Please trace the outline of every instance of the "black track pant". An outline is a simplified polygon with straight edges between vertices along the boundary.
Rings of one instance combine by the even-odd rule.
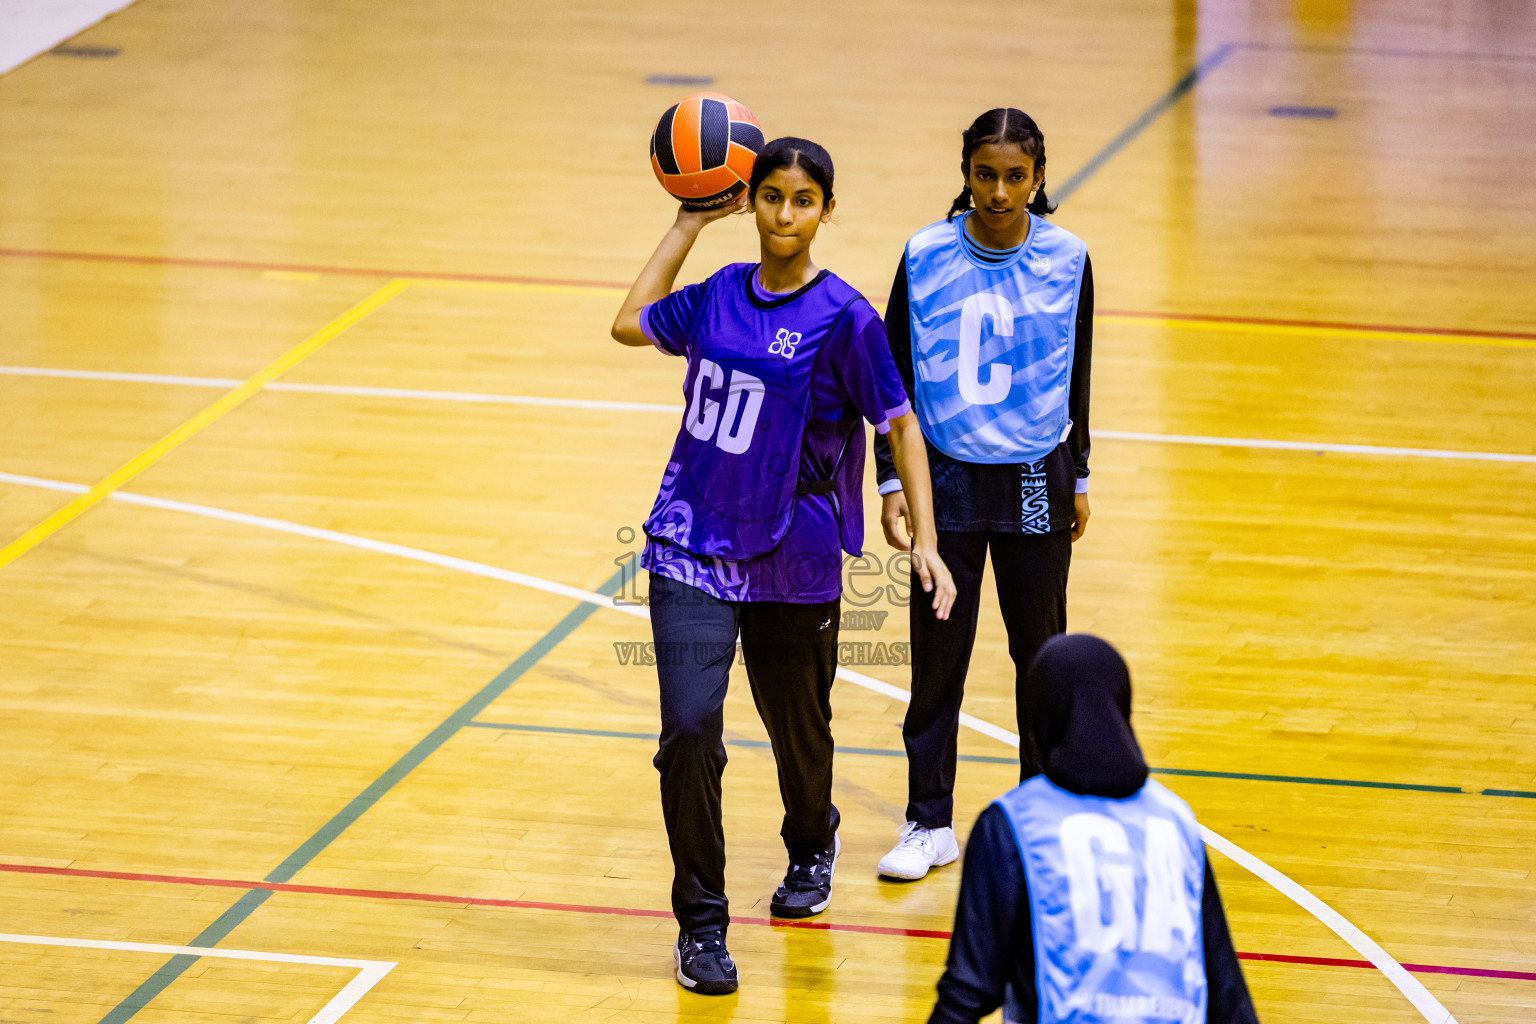
[[[1066,593],[1071,550],[1070,530],[1044,534],[938,531],[938,552],[955,579],[958,595],[948,620],[938,620],[914,572],[910,612],[912,647],[912,699],[904,721],[903,734],[909,765],[909,801],[906,817],[929,829],[952,825],[959,717],[964,686],[974,642],[985,559],[990,547],[997,591],[1016,674],[1016,705],[1028,666],[1045,640],[1066,630]],[[1017,714],[1019,735],[1027,735],[1021,707]]]
[[[723,742],[723,705],[739,632],[753,699],[771,740],[785,812],[781,832],[791,860],[802,862],[830,847],[840,818],[831,800],[833,750],[830,697],[836,662],[840,599],[818,604],[722,601],[686,584],[650,574],[650,609],[660,686],[661,736],[654,764],[659,772],[663,811],[674,868],[672,907],[682,930],[725,929],[729,920],[724,874],[725,848],[721,814],[721,780],[727,757]]]

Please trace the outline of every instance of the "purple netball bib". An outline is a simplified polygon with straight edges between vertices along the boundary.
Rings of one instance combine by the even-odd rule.
[[[700,555],[736,559],[754,558],[772,550],[783,536],[795,507],[802,443],[810,414],[812,383],[819,354],[838,321],[861,296],[827,271],[796,292],[769,301],[753,293],[750,276],[756,265],[737,264],[725,267],[702,284],[683,289],[648,307],[642,321],[648,334],[662,350],[688,356],[684,418],[653,509],[645,524],[646,533]]]

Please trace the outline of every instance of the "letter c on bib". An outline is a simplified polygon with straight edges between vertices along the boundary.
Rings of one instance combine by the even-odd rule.
[[[995,334],[1011,337],[1014,331],[1014,314],[1011,302],[1004,296],[989,291],[968,296],[962,307],[958,352],[958,383],[961,397],[972,405],[993,405],[1002,402],[1011,391],[1012,369],[1006,362],[989,363],[987,381],[983,384],[980,379],[979,366],[982,326],[984,318],[991,317]]]

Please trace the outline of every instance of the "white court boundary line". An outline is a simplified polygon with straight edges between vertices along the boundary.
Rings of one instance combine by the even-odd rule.
[[[1091,432],[1094,439],[1102,438],[1156,443],[1348,454],[1536,464],[1536,455],[1510,453],[1368,445],[1328,442],[1316,442],[1192,435],[1163,434],[1095,429]]]
[[[1456,1024],[1454,1017],[1417,979],[1379,945],[1356,926],[1290,877],[1202,824],[1200,828],[1206,843],[1270,885],[1314,916],[1376,967],[1414,1006],[1431,1024]],[[861,685],[879,684],[870,688],[905,701],[910,701],[910,693],[839,667],[837,674]],[[1016,734],[981,721],[985,729],[978,729],[1018,750],[1020,740]],[[963,725],[968,716],[962,714]]]
[[[440,401],[475,404],[496,404],[681,414],[684,406],[653,403],[611,401],[537,396],[524,396],[469,392],[300,383],[275,381],[266,385],[265,390],[353,396]],[[14,366],[0,366],[0,375],[154,384],[219,389],[237,386],[244,382],[233,379]]]
[[[1354,444],[1104,430],[1093,430],[1093,438],[1153,443],[1398,457],[1536,464],[1536,454],[1528,454]],[[618,411],[682,414],[683,405],[449,391],[297,383],[278,381],[267,384],[264,390],[383,398]],[[0,365],[0,375],[153,384],[221,389],[237,386],[243,382],[233,379]]]
[[[354,968],[359,972],[309,1020],[306,1024],[334,1024],[398,964],[393,962],[234,950],[211,947],[197,947],[100,940],[77,939],[0,933],[0,942],[75,948],[84,948],[257,961]]]
[[[54,0],[48,3],[25,3],[0,3],[0,74],[5,74],[62,43],[131,4],[132,0]]]
[[[246,513],[115,490],[107,500],[174,511],[326,541],[521,585],[639,618],[650,619],[643,606],[615,603],[613,597],[464,559],[359,536]],[[1381,971],[1430,1024],[1457,1024],[1456,1019],[1415,977],[1364,932],[1293,879],[1203,825],[1201,829],[1206,842],[1306,910]],[[837,677],[903,703],[910,703],[910,692],[855,671],[839,667]],[[0,482],[77,494],[88,489],[77,484],[0,472]],[[1020,739],[1012,732],[962,712],[960,724],[1017,749]],[[310,1024],[328,1024],[317,1019]]]

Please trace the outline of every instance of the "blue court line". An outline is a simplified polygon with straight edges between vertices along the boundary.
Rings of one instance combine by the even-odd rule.
[[[1063,203],[1094,174],[1163,114],[1193,89],[1202,79],[1210,74],[1223,63],[1239,48],[1236,44],[1225,43],[1200,61],[1080,168],[1058,187],[1047,189],[1047,193],[1056,204]]]
[[[268,882],[288,882],[389,791],[465,726],[474,724],[473,719],[590,617],[598,606],[583,602],[412,748],[300,846],[263,879]],[[198,960],[194,955],[178,954],[165,963],[103,1018],[98,1024],[124,1024]],[[272,890],[250,890],[191,942],[190,946],[215,946],[272,896]],[[622,569],[596,590],[605,596],[616,594],[625,576]]]
[[[1301,119],[1320,120],[1331,120],[1336,118],[1338,114],[1337,107],[1327,106],[1281,105],[1270,107],[1268,111],[1269,116]]]
[[[1469,790],[1463,787],[1344,779],[1205,770],[1150,767],[1150,774],[1206,778],[1437,793],[1536,798],[1536,792],[1497,789]],[[466,723],[470,727],[537,733],[608,738],[636,739],[654,741],[658,739],[657,733],[649,733],[497,722],[475,721]],[[835,746],[836,753],[892,757],[906,757],[903,750],[880,748]],[[1018,765],[1018,758],[960,754],[957,760],[978,763]],[[771,744],[766,740],[726,739],[726,746],[769,748]]]

